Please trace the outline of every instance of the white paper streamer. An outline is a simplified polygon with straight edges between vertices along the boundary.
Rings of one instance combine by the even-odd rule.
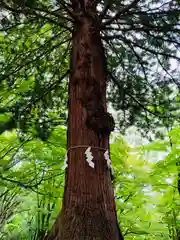
[[[92,155],[91,150],[90,152],[91,148],[92,147],[88,147],[85,152],[86,157],[86,161],[87,161],[90,167],[94,168],[95,165],[93,161],[92,163],[92,159],[94,158]]]
[[[106,150],[106,152],[104,154],[105,159],[107,160],[107,164],[109,168],[112,168],[111,164],[111,160],[110,159],[108,150]]]
[[[107,161],[108,168],[110,169],[112,175],[114,175],[114,170],[112,166],[112,163],[110,159],[108,150],[106,150],[106,153],[105,151],[104,156]]]
[[[64,166],[63,164],[62,170],[64,170],[68,167],[68,163],[66,162],[68,162],[68,158],[67,153],[66,153],[64,161]]]

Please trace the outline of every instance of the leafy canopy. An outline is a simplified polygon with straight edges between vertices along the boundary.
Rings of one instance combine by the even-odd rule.
[[[115,109],[119,111],[118,123],[122,132],[129,126],[135,125],[146,131],[150,129],[157,132],[157,126],[162,126],[179,121],[179,85],[179,72],[178,67],[180,58],[179,51],[179,24],[180,6],[178,1],[170,1],[138,0],[128,1],[106,0],[102,1],[94,0],[101,25],[101,34],[107,60],[107,72],[109,87],[108,100],[112,102]],[[66,124],[67,75],[69,71],[69,58],[71,51],[73,26],[78,23],[76,13],[77,8],[83,12],[82,6],[76,0],[68,1],[64,0],[58,1],[50,1],[10,0],[1,2],[0,49],[1,56],[0,60],[1,102],[0,106],[1,120],[0,132],[16,128],[22,137],[27,133],[45,140],[49,137],[53,127],[59,124]]]

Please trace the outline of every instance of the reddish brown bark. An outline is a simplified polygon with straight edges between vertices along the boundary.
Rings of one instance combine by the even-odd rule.
[[[92,151],[94,158],[95,168],[91,168],[86,161],[85,154],[86,147],[70,148],[81,145],[100,147],[105,149],[109,148],[108,142],[109,134],[112,129],[112,120],[106,112],[106,83],[104,54],[100,34],[99,22],[96,15],[91,8],[91,16],[81,13],[79,20],[75,27],[73,35],[73,42],[71,64],[71,73],[69,85],[69,108],[68,131],[68,149],[71,148],[68,153],[68,168],[66,174],[65,189],[62,210],[47,240],[115,240],[122,239],[118,231],[115,207],[114,195],[111,183],[110,175],[104,155],[105,150],[101,149],[93,148]],[[94,121],[91,121],[95,115]],[[99,111],[102,114],[98,115]]]

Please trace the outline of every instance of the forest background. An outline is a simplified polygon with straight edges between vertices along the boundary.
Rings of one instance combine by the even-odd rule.
[[[180,239],[180,141],[179,110],[180,103],[179,86],[179,48],[180,44],[179,25],[180,6],[178,1],[140,1],[139,6],[137,0],[134,6],[124,1],[120,7],[118,1],[100,1],[98,13],[104,17],[104,25],[101,32],[108,64],[108,87],[107,96],[109,111],[113,114],[116,124],[115,131],[110,135],[111,158],[114,171],[113,187],[115,194],[117,217],[125,240],[135,239],[140,240],[157,240]],[[42,1],[32,2],[1,1],[0,50],[0,179],[0,239],[9,240],[21,239],[30,240],[41,240],[51,228],[61,208],[64,188],[64,171],[63,167],[66,151],[67,132],[69,56],[71,52],[73,18],[68,1]],[[115,24],[109,25],[113,15],[120,8],[122,17],[114,19]]]

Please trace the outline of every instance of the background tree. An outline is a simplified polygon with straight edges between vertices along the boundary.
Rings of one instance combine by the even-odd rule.
[[[115,91],[110,91],[110,99],[114,99],[114,106],[120,107],[125,117],[120,123],[121,128],[126,127],[135,123],[145,128],[144,124],[150,127],[157,126],[157,118],[159,126],[178,119],[178,111],[175,111],[179,103],[178,97],[170,94],[176,91],[168,84],[173,83],[174,88],[179,88],[178,80],[178,71],[174,72],[170,67],[172,58],[178,65],[179,58],[175,51],[179,48],[178,42],[179,6],[177,1],[158,3],[136,0],[127,5],[121,1],[121,5],[115,1],[101,2],[97,1],[89,2],[78,1],[54,3],[47,1],[43,3],[39,1],[31,3],[27,1],[20,2],[10,1],[0,3],[3,10],[2,15],[7,14],[2,19],[3,30],[2,43],[2,90],[4,94],[2,98],[1,111],[8,119],[1,127],[1,132],[17,127],[21,138],[27,138],[27,133],[31,136],[37,136],[46,141],[48,137],[53,124],[59,124],[56,120],[60,114],[58,106],[59,102],[57,84],[62,83],[61,87],[66,87],[66,83],[62,81],[69,71],[64,71],[67,67],[66,55],[70,53],[71,39],[69,35],[73,27],[71,65],[69,91],[69,122],[68,147],[79,144],[98,146],[107,149],[108,145],[108,135],[113,129],[112,118],[106,113],[105,100],[105,90],[107,81],[105,72],[115,84],[119,94]],[[112,231],[117,236],[116,230],[115,215],[112,215],[110,221],[102,234],[113,237]],[[104,178],[107,188],[111,191],[110,181],[106,176],[109,172],[103,168],[105,164],[102,158],[102,166],[97,171],[105,173]],[[69,166],[68,176],[72,176],[70,172],[79,172],[78,164]],[[42,33],[42,38],[36,36],[41,35],[42,25],[48,22],[50,29]],[[71,128],[76,129],[81,128],[82,134],[73,132],[74,136],[81,136],[79,140],[72,136]],[[91,221],[88,231],[92,234],[96,234],[92,227],[95,221]],[[116,212],[113,206],[113,197],[111,196],[109,203],[112,212]],[[82,170],[82,179],[88,179],[84,166]],[[27,79],[25,92],[21,90],[18,85],[22,86]],[[69,163],[76,159],[72,152],[69,157]],[[61,57],[57,53],[58,46],[63,53]],[[63,41],[59,42],[60,37],[56,36],[56,33],[64,37]],[[98,125],[99,122],[110,123],[104,126]],[[82,116],[88,117],[86,125]],[[26,120],[30,117],[34,120],[30,123]],[[77,159],[81,163],[82,153]],[[71,185],[67,178],[66,187]],[[159,76],[160,67],[164,73]],[[92,175],[87,173],[96,180],[97,175]],[[104,42],[105,52],[102,46],[102,38]],[[67,234],[63,226],[62,234]],[[53,98],[49,93],[51,89],[53,93]],[[4,32],[9,32],[5,39]],[[88,94],[80,95],[86,90]],[[79,184],[72,183],[73,188]],[[94,154],[96,158],[101,159],[98,155]],[[76,115],[76,121],[71,117]],[[100,184],[100,179],[95,184]],[[98,70],[96,66],[96,60],[98,64]],[[106,52],[107,66],[105,59]],[[79,104],[79,95],[81,99]],[[82,182],[80,177],[78,181]]]

